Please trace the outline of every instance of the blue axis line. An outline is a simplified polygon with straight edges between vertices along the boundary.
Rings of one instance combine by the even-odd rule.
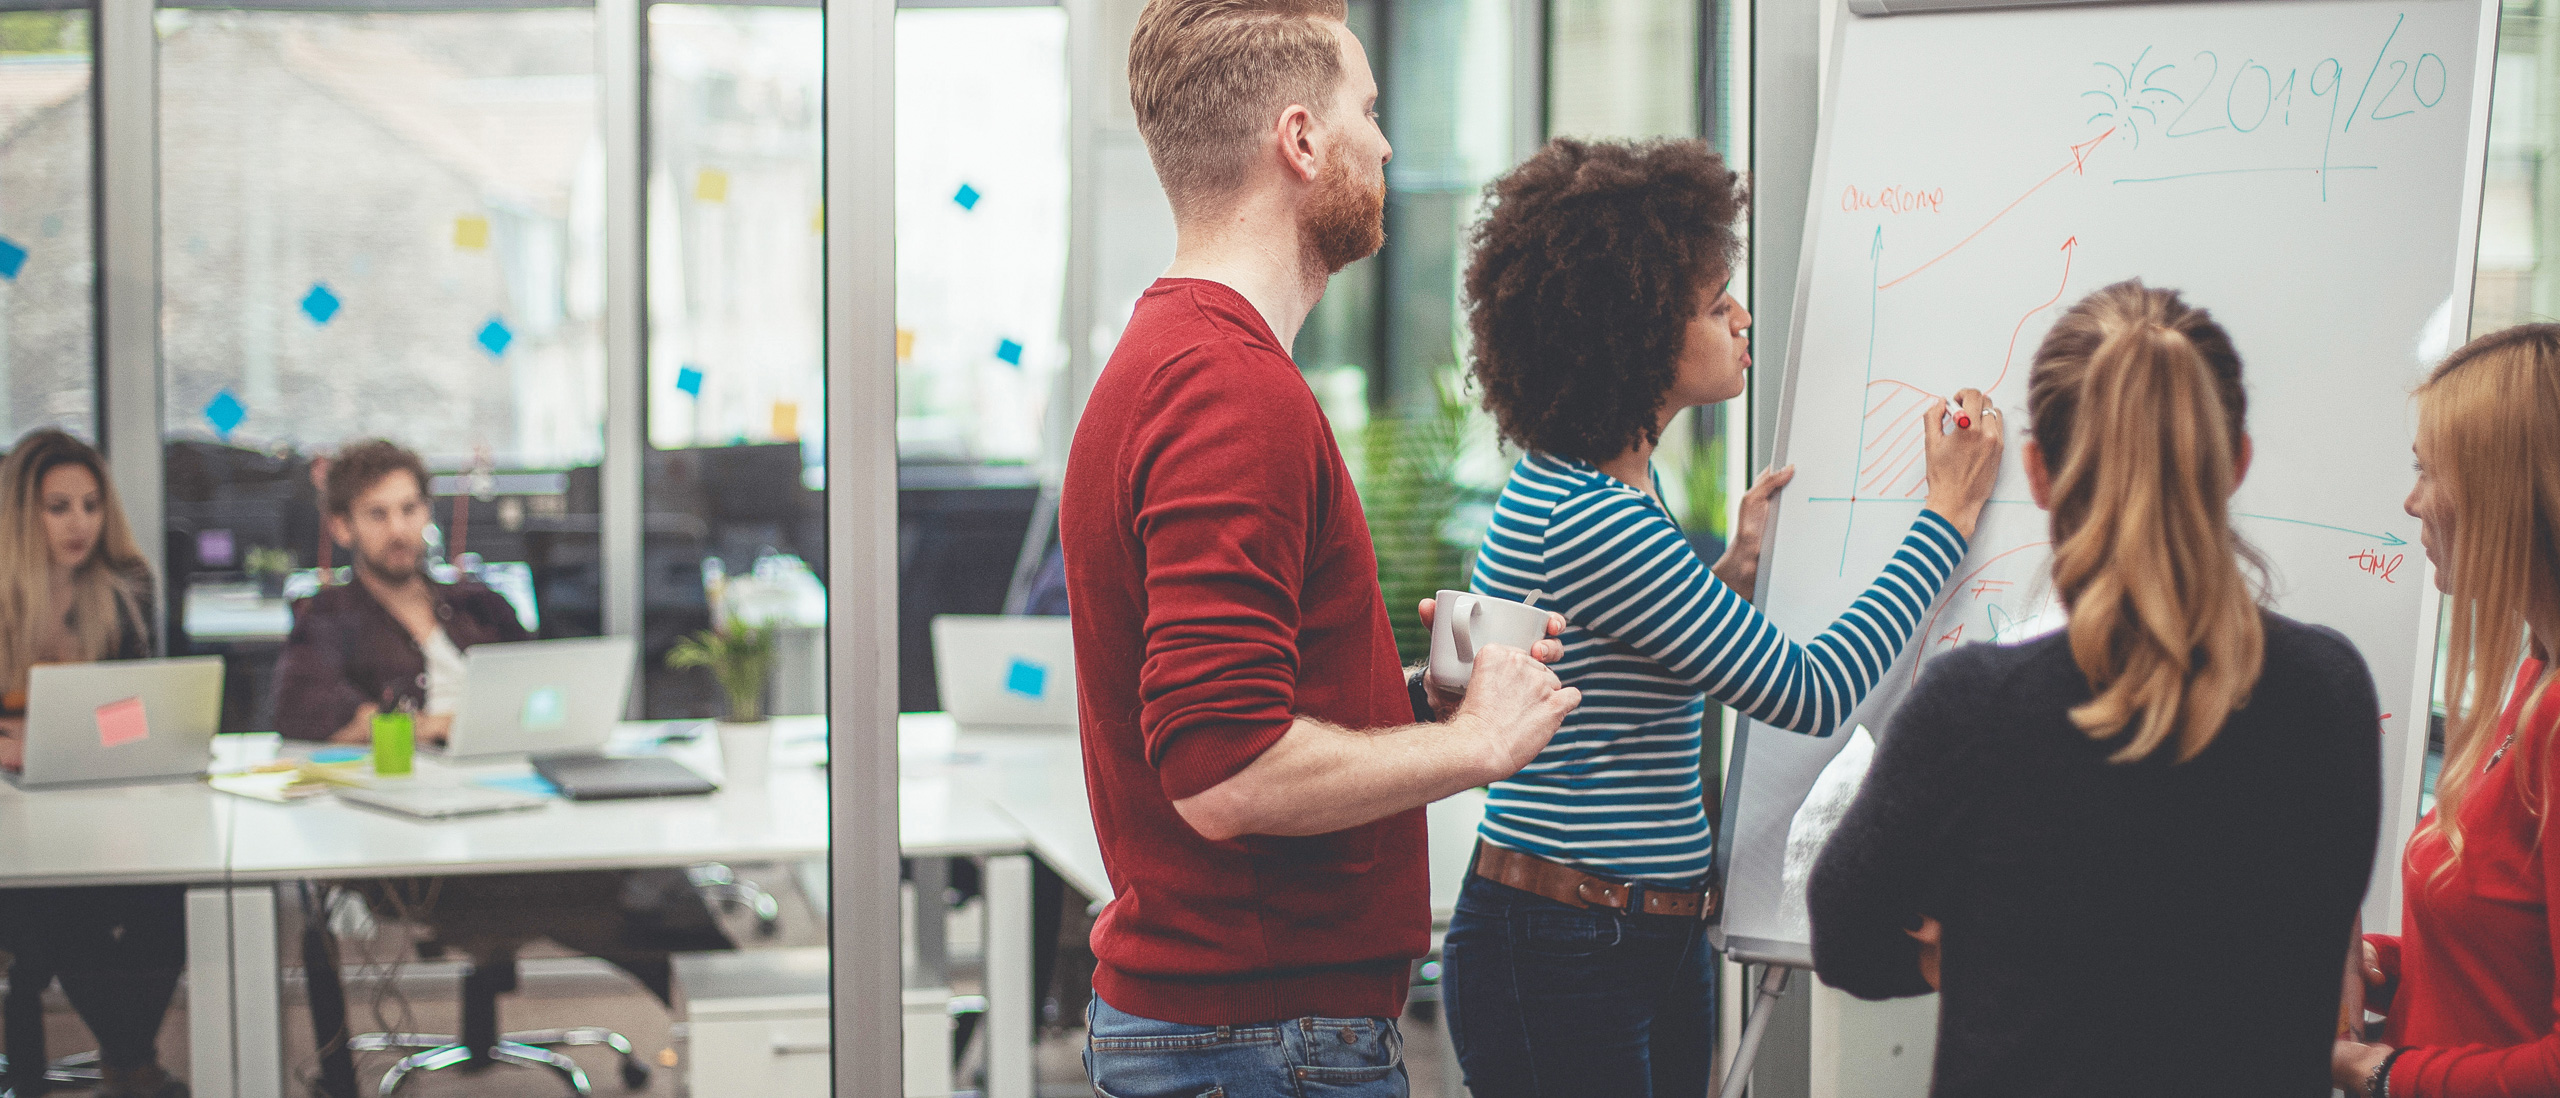
[[[2152,177],[2130,178],[2119,178],[2111,181],[2116,184],[2162,182],[2210,176],[2261,173],[2379,170],[2378,166],[2366,165],[2331,165],[2324,169],[2316,166],[2247,168],[2192,172]]]
[[[2405,540],[2388,532],[2376,533],[2328,524],[2261,514],[2233,512],[2234,517],[2248,518],[2321,528],[2375,539],[2387,546],[2399,546],[2407,544]]]
[[[2320,528],[2373,539],[2387,547],[2407,545],[2406,540],[2388,532],[2377,533],[2324,523],[2254,513],[2232,512],[2233,517],[2254,519]],[[1854,497],[1836,496],[1804,496],[1804,503],[1856,503],[1862,501]],[[1993,504],[2032,506],[2031,500],[1993,498],[1985,502]],[[1925,500],[1897,499],[1863,501],[1891,503],[1925,504]]]
[[[1925,505],[1925,499],[1902,498],[1861,500],[1857,497],[1837,496],[1804,497],[1804,502],[1841,503],[1874,502]],[[1985,502],[1989,504],[2021,505],[2032,506],[2032,500],[1994,498]]]
[[[1852,487],[1854,491],[1859,482],[1860,465],[1864,460],[1864,438],[1867,418],[1864,403],[1872,386],[1881,282],[1882,226],[1877,225],[1871,246],[1870,309],[1870,339],[1866,357],[1866,379],[1860,390],[1861,415],[1858,446],[1852,462]],[[1846,522],[1837,574],[1845,576],[1846,560],[1854,530],[1856,498],[1852,495]]]

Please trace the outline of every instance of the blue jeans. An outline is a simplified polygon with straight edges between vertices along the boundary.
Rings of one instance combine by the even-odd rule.
[[[1587,1095],[1617,1098],[1703,1098],[1711,1070],[1715,1035],[1715,958],[1698,919],[1577,908],[1471,875],[1463,887],[1444,945],[1444,993],[1449,1024],[1464,1077],[1475,1098],[1552,1098]]]
[[[1407,1098],[1409,1081],[1401,1059],[1402,1038],[1394,1018],[1308,1018],[1229,1026],[1197,1026],[1148,1020],[1115,1009],[1096,995],[1087,1011],[1088,1042],[1083,1061],[1098,1098]]]

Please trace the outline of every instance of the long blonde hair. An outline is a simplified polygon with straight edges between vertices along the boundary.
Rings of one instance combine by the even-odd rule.
[[[2482,336],[2454,351],[2416,391],[2420,450],[2455,511],[2451,546],[2440,546],[2449,590],[2445,606],[2450,643],[2445,668],[2447,754],[2437,785],[2433,830],[2444,838],[2452,855],[2438,869],[2449,869],[2462,855],[2461,811],[2471,787],[2484,771],[2509,681],[2523,661],[2528,636],[2560,639],[2560,324],[2528,324]],[[2544,736],[2518,736],[2517,782],[2528,811],[2542,815]],[[2529,715],[2560,669],[2548,668],[2524,701]]]
[[[114,485],[97,450],[58,429],[40,428],[23,436],[0,463],[0,485],[7,493],[0,510],[0,689],[23,692],[48,622],[68,619],[81,658],[93,660],[109,656],[127,628],[148,637],[151,573],[134,540]],[[66,465],[83,466],[98,480],[103,524],[89,557],[74,569],[72,605],[55,608],[50,594],[51,549],[43,527],[41,481],[48,471]]]
[[[2240,565],[2258,559],[2231,529],[2226,502],[2236,485],[2247,410],[2239,359],[2226,333],[2204,311],[2182,303],[2177,294],[2127,280],[2096,291],[2068,311],[2039,345],[2028,381],[2032,434],[2052,470],[2053,583],[2068,610],[2071,653],[2096,696],[2070,711],[2074,723],[2096,741],[2130,733],[2111,761],[2141,761],[2174,737],[2176,762],[2203,752],[2255,685],[2263,661],[2263,627],[2255,591]]]

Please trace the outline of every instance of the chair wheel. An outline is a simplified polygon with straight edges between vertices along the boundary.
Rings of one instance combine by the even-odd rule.
[[[621,1061],[620,1076],[626,1089],[637,1090],[647,1085],[651,1072],[650,1066],[635,1057],[626,1057]]]
[[[757,926],[757,933],[760,938],[772,938],[778,935],[779,925],[779,919],[760,919]]]

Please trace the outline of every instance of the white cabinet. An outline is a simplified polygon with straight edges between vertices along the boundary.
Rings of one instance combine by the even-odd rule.
[[[686,1022],[681,1058],[691,1098],[829,1098],[832,1030],[829,1011],[827,950],[811,948],[678,955],[674,964]],[[952,1053],[948,988],[917,988],[904,991],[904,1069],[906,1098],[948,1098],[952,1091],[950,1068]]]

